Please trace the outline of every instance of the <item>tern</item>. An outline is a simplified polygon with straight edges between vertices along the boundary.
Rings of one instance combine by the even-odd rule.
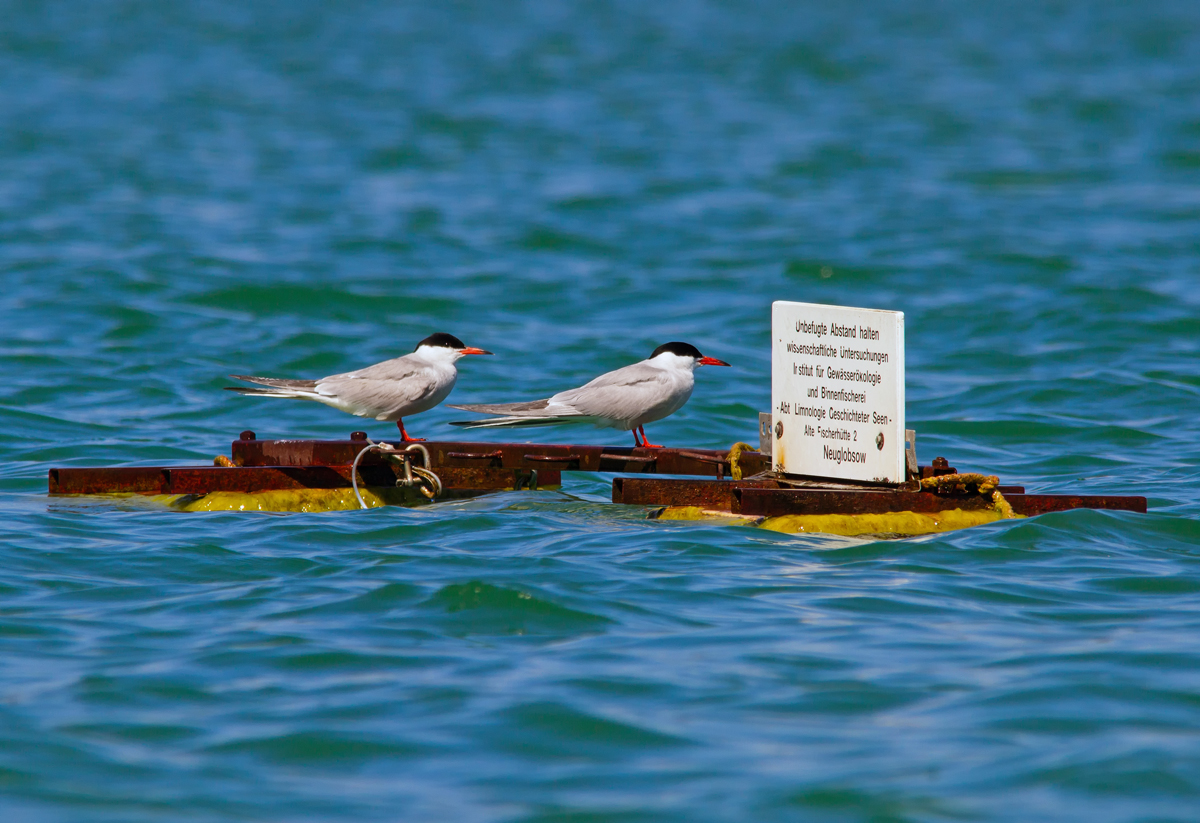
[[[286,379],[240,375],[229,375],[235,379],[263,385],[270,388],[225,387],[240,394],[267,397],[300,399],[316,401],[357,416],[396,423],[403,441],[411,442],[424,440],[410,437],[404,427],[403,418],[435,408],[452,392],[457,378],[456,361],[466,355],[491,355],[489,351],[467,346],[455,336],[444,333],[435,333],[420,341],[412,353],[375,364],[359,370],[332,375],[315,380]]]
[[[546,399],[519,403],[495,404],[449,405],[450,408],[496,415],[490,419],[451,422],[451,425],[468,428],[517,427],[549,425],[574,422],[594,424],[597,428],[612,428],[634,432],[635,447],[663,448],[646,440],[644,425],[665,418],[683,407],[691,396],[694,386],[694,370],[699,366],[730,366],[726,362],[704,355],[692,345],[680,342],[671,342],[657,347],[647,359],[599,376],[583,386],[558,393]]]

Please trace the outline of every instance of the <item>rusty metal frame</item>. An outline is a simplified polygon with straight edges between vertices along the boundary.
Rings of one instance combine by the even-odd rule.
[[[48,483],[50,495],[111,494],[201,494],[213,492],[249,492],[295,489],[338,489],[351,487],[350,466],[315,466],[185,467],[56,468],[49,471]],[[456,491],[490,491],[560,485],[562,472],[552,468],[539,468],[535,477],[532,470],[472,467],[438,469],[447,497]],[[360,486],[395,486],[403,470],[383,462],[359,467]]]
[[[728,453],[718,450],[514,443],[487,444],[463,441],[435,441],[423,443],[449,497],[469,496],[493,491],[560,485],[562,471],[615,472],[632,475],[613,479],[612,502],[645,506],[692,506],[750,516],[876,513],[899,511],[930,512],[953,508],[978,509],[992,505],[989,497],[827,482],[753,477],[771,468],[769,454],[742,451],[738,461],[746,480],[724,480],[731,467]],[[216,491],[245,492],[292,489],[338,489],[351,487],[351,464],[368,443],[365,432],[353,432],[349,440],[258,440],[254,432],[245,431],[232,445],[232,467],[188,467],[50,468],[47,483],[51,495],[114,494],[203,494]],[[998,487],[1017,514],[1032,515],[1077,508],[1147,511],[1144,496],[1027,495],[1019,485]],[[359,470],[361,482],[369,486],[394,486],[402,470],[377,451],[362,456]],[[919,471],[923,477],[957,473],[940,457]],[[648,477],[663,474],[691,476],[682,478]]]
[[[729,453],[718,450],[517,443],[483,443],[460,441],[429,441],[422,444],[429,450],[433,470],[479,466],[509,469],[548,468],[577,471],[686,475],[723,478],[729,474]],[[253,432],[243,432],[240,439],[232,443],[232,463],[241,466],[301,466],[350,464],[367,442],[363,432],[354,432],[349,440],[258,440]],[[738,459],[744,475],[754,474],[769,468],[769,458],[757,452],[743,452]],[[384,458],[374,452],[363,456],[362,465],[382,462]]]

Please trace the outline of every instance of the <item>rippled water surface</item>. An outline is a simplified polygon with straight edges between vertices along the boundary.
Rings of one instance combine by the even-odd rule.
[[[1194,3],[300,3],[4,3],[0,43],[0,813],[10,821],[671,821],[1196,820],[1200,793],[1200,8]],[[661,443],[717,448],[755,437],[755,414],[769,406],[768,304],[776,298],[897,309],[907,313],[909,419],[923,462],[938,454],[1039,491],[1147,495],[1150,514],[1074,511],[919,539],[876,541],[645,521],[645,511],[608,505],[610,477],[568,474],[561,492],[513,493],[422,508],[306,515],[187,514],[45,497],[49,466],[205,464],[246,427],[265,437],[343,437],[364,422],[314,404],[253,401],[221,391],[229,372],[318,376],[397,356],[437,329],[498,353],[462,363],[456,401],[534,398],[643,356],[663,341],[684,339],[737,368],[702,370],[690,405],[649,431]],[[408,421],[414,435],[444,438],[455,411],[439,409]],[[552,439],[627,444],[627,434],[579,429]]]

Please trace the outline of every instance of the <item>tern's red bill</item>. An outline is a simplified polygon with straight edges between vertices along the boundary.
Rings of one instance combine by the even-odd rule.
[[[698,365],[721,366],[730,366],[730,364],[721,360],[712,357],[704,356],[697,361]]]

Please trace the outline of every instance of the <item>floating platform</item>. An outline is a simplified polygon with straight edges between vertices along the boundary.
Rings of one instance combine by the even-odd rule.
[[[232,444],[230,458],[218,457],[214,466],[154,467],[51,468],[47,484],[51,495],[135,494],[142,495],[193,495],[220,492],[250,493],[281,490],[350,488],[353,461],[371,443],[363,432],[353,432],[349,440],[258,440],[254,432],[245,430]],[[421,441],[430,458],[428,468],[438,474],[445,491],[440,497],[459,497],[495,491],[557,487],[563,471],[650,473],[724,478],[729,472],[729,454],[716,450],[628,448],[605,446]],[[360,484],[370,487],[394,487],[403,469],[386,455],[373,450],[363,455],[358,470]],[[747,472],[760,472],[768,465],[765,456],[752,452],[743,455],[740,464]],[[410,444],[385,441],[398,452]]]
[[[727,452],[718,450],[550,444],[432,441],[409,453],[440,480],[437,499],[459,499],[507,490],[558,488],[563,471],[618,473],[612,484],[612,502],[654,508],[652,515],[663,519],[713,519],[788,531],[834,531],[841,534],[886,533],[910,534],[959,528],[992,520],[1082,508],[1146,512],[1146,498],[1129,496],[1027,494],[1022,486],[1000,484],[994,477],[960,474],[942,457],[918,469],[902,487],[771,476],[769,456],[739,444]],[[408,443],[390,442],[391,451],[372,450],[364,432],[353,432],[348,440],[259,440],[253,431],[245,431],[232,443],[230,457],[218,456],[214,466],[160,467],[50,468],[47,485],[51,495],[134,495],[159,498],[171,506],[187,510],[309,511],[358,508],[360,504],[351,491],[356,479],[366,505],[411,505],[426,501],[404,478],[413,476],[401,456]]]

